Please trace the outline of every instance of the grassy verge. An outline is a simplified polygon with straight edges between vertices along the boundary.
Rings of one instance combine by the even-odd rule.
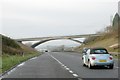
[[[10,55],[4,54],[2,57],[2,73],[3,73],[8,70],[12,68],[14,66],[21,63],[22,62],[27,60],[33,57],[40,55],[40,53],[32,53],[28,54],[25,54],[24,57],[19,55]]]
[[[116,59],[120,59],[120,55],[111,55]]]
[[[2,56],[0,56],[0,73],[2,73]]]

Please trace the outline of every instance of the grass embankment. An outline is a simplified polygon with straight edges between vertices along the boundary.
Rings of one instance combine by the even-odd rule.
[[[119,52],[120,54],[120,49],[119,51],[120,48],[119,41],[118,41],[120,37],[119,32],[120,34],[120,18],[118,14],[116,12],[116,14],[113,20],[113,24],[111,26],[107,26],[104,30],[105,31],[98,31],[100,32],[96,34],[100,34],[102,36],[96,37],[95,36],[87,38],[84,42],[86,44],[83,44],[80,46],[74,49],[77,51],[80,52],[84,49],[83,48],[101,47],[103,47],[107,49],[109,53],[110,52],[117,52],[112,54],[115,55],[117,55],[115,54]],[[118,54],[117,57],[120,57]]]
[[[114,58],[120,58],[120,56],[115,53],[118,53],[119,51],[119,47],[118,46],[112,47],[109,46],[116,44],[117,42],[118,44],[118,37],[112,36],[113,35],[109,36],[105,36],[107,35],[99,37],[98,37],[91,41],[86,43],[85,45],[82,45],[76,48],[75,50],[81,53],[82,53],[83,48],[87,47],[85,48],[99,47],[103,47],[107,49],[109,53],[110,52],[113,52],[113,54],[112,54]]]
[[[109,52],[118,52],[118,47],[109,47],[111,46],[118,43],[118,37],[117,37],[114,35],[102,35],[104,36],[97,37],[90,41],[91,42],[87,42],[87,43],[82,45],[75,49],[78,51],[81,51],[83,48],[88,47],[86,48],[97,47],[102,47],[106,48]]]
[[[2,56],[0,56],[0,73],[2,73]]]
[[[12,39],[1,35],[2,37],[2,54],[0,58],[1,59],[0,64],[1,62],[0,67],[0,73],[4,73],[6,71],[19,64],[22,62],[23,62],[33,57],[40,55],[41,53],[30,47],[24,45],[20,43],[15,41]]]
[[[9,55],[3,55],[2,58],[3,58],[2,61],[2,72],[4,72],[8,70],[14,66],[18,65],[16,64],[20,64],[20,63],[25,61],[35,56],[41,55],[36,53],[32,53],[30,54],[25,54],[24,57],[20,55],[11,55],[13,56]]]

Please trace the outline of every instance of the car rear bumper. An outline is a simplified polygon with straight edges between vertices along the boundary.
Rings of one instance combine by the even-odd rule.
[[[92,62],[91,65],[94,66],[105,66],[114,65],[114,62],[112,61],[110,62],[106,62],[102,63],[98,62]]]

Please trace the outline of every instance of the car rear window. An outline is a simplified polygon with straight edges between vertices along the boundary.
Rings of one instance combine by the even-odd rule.
[[[92,51],[91,49],[91,54],[108,54],[108,51],[105,49],[93,49]]]

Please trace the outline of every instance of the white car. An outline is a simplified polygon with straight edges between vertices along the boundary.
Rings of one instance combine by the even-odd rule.
[[[112,57],[105,48],[85,48],[83,51],[83,58],[82,56],[83,64],[84,66],[88,66],[90,69],[93,68],[95,67],[93,66],[101,66],[110,67],[108,68],[113,69],[114,65],[113,55]]]

